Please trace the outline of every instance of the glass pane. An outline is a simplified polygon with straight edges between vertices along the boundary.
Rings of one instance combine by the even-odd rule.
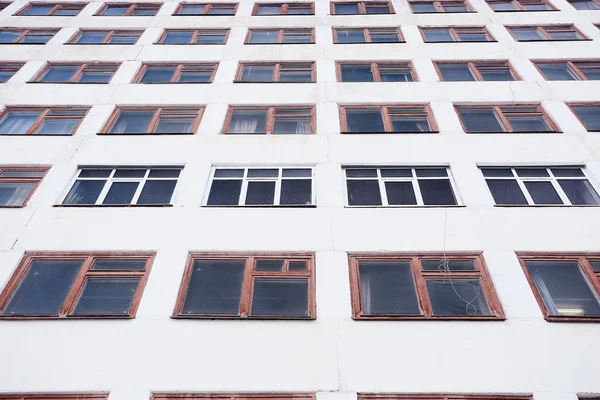
[[[152,169],[149,174],[150,179],[151,178],[175,178],[179,177],[181,170],[179,169]]]
[[[489,40],[486,34],[482,33],[468,33],[458,32],[458,35],[461,41],[466,42],[482,42],[487,41]]]
[[[48,42],[51,39],[52,35],[35,35],[29,34],[22,39],[21,39],[20,43],[22,43],[27,44],[25,43],[34,44],[44,44]]]
[[[252,181],[248,183],[246,197],[245,201],[245,205],[274,205],[275,187],[275,182]]]
[[[0,206],[19,207],[23,205],[25,201],[36,186],[36,183],[20,183],[0,182]]]
[[[580,168],[551,168],[552,173],[556,177],[585,177],[584,173],[583,172]]]
[[[276,316],[299,317],[308,317],[308,279],[271,279],[255,278],[254,285],[251,314],[253,316]]]
[[[591,265],[594,272],[600,272],[600,261],[590,261],[590,265]]]
[[[5,170],[1,172],[0,173],[0,177],[5,178],[40,178],[44,176],[45,172],[41,171],[14,170]]]
[[[245,66],[242,75],[241,80],[245,82],[273,82],[274,66],[272,65],[257,65],[255,66]]]
[[[415,171],[417,177],[447,177],[448,173],[446,169],[444,168],[416,168]]]
[[[118,169],[113,176],[115,178],[143,178],[145,175],[147,171],[146,169]]]
[[[372,169],[350,168],[349,168],[345,170],[346,172],[346,176],[349,177],[377,177],[377,169],[374,168]],[[383,174],[383,170],[381,175],[386,176],[384,175]],[[412,174],[411,174],[407,176],[412,176]]]
[[[223,44],[224,42],[225,36],[224,34],[220,34],[214,33],[216,34],[199,34],[195,40],[195,44]]]
[[[160,117],[158,124],[154,132],[157,133],[195,133],[191,131],[195,121],[195,118],[170,118]]]
[[[495,202],[498,205],[516,205],[521,204],[526,205],[528,203],[519,186],[516,180],[502,180],[498,179],[496,180],[486,180]]]
[[[121,111],[116,121],[110,129],[109,133],[125,134],[146,133],[150,123],[155,113],[154,111]]]
[[[503,70],[497,69],[499,70],[479,70],[482,76],[484,81],[512,81],[515,79],[509,69]]]
[[[150,9],[138,8],[134,10],[132,14],[134,16],[152,16],[156,15],[157,11],[157,9]]]
[[[88,278],[85,283],[81,294],[76,304],[73,315],[128,315],[137,289],[140,281],[140,278]]]
[[[278,31],[252,31],[249,43],[277,43],[278,39]]]
[[[305,6],[301,7],[289,7],[288,10],[287,14],[290,15],[311,15],[312,11],[310,6]]]
[[[585,77],[589,80],[600,80],[600,66],[595,67],[597,68],[591,69],[583,69],[582,67],[581,71]]]
[[[576,32],[570,32],[566,31],[558,32],[547,31],[548,34],[552,40],[564,41],[573,40],[579,40],[581,39],[578,33]]]
[[[213,5],[209,12],[209,15],[234,15],[234,9],[229,7],[216,7],[216,5]]]
[[[179,11],[178,15],[199,15],[203,14],[205,6],[204,5],[184,4]]]
[[[517,7],[510,1],[504,1],[502,2],[494,2],[488,3],[494,11],[516,11]]]
[[[600,198],[588,180],[577,180],[561,179],[557,181],[573,205],[596,205],[600,204]]]
[[[310,117],[302,118],[297,117],[295,118],[277,118],[276,116],[273,131],[274,134],[309,134],[312,130],[311,125],[311,121]]]
[[[257,11],[257,15],[279,15],[281,12],[281,6],[277,5],[274,6],[260,5]]]
[[[358,5],[356,4],[335,4],[335,14],[338,15],[354,15],[359,13]]]
[[[182,71],[182,72],[179,78],[179,82],[184,83],[206,83],[210,82],[212,76],[212,72],[206,71]]]
[[[467,7],[463,5],[455,4],[453,5],[443,5],[443,8],[445,12],[450,13],[467,12],[469,11]]]
[[[435,7],[434,7],[433,3],[411,3],[411,8],[412,6],[413,13],[435,13],[436,11]]]
[[[192,38],[193,32],[168,32],[165,36],[163,42],[163,43],[172,44],[188,44],[190,43]]]
[[[183,307],[181,313],[183,315],[195,314],[206,315],[238,315],[243,280],[245,267],[245,260],[195,260],[193,264],[191,276]]]
[[[458,111],[465,128],[466,132],[472,133],[485,132],[504,132],[504,128],[502,126],[493,109],[459,109]]]
[[[481,168],[482,174],[486,177],[513,177],[513,174],[510,168]]]
[[[135,44],[140,36],[113,36],[108,40],[107,44],[117,44],[122,45]]]
[[[113,170],[109,169],[82,169],[80,172],[79,177],[82,178],[100,178],[109,177]]]
[[[280,82],[300,82],[298,83],[312,82],[312,75],[311,71],[281,71],[279,79]]]
[[[53,7],[53,5],[33,5],[22,13],[21,15],[26,16],[44,16],[48,14]]]
[[[285,260],[279,259],[280,260],[272,259],[256,259],[255,270],[258,271],[283,271],[284,264]]]
[[[380,170],[382,178],[383,177],[412,177],[413,175],[412,170],[409,168],[404,169],[398,168],[390,169],[392,168],[383,168]]]
[[[265,169],[253,168],[248,170],[248,172],[247,176],[250,178],[255,178],[274,177],[278,177],[279,175],[279,169]]]
[[[128,5],[118,6],[120,5],[111,5],[106,8],[102,13],[102,15],[107,16],[116,16],[123,15],[128,11],[129,7]]]
[[[177,181],[175,180],[147,180],[138,199],[136,204],[150,204],[165,205],[170,204]]]
[[[367,206],[371,205],[378,206],[382,205],[381,193],[380,192],[378,180],[347,180],[348,204],[352,206]]]
[[[363,315],[417,315],[421,314],[411,267],[409,262],[379,261],[360,261],[358,265],[359,269],[361,307]]]
[[[378,30],[370,29],[371,42],[380,43],[399,43],[400,39],[397,32],[383,32],[382,30]]]
[[[550,127],[549,127],[541,116],[528,116],[518,117],[506,116],[507,119],[515,132],[546,132],[551,131]]]
[[[549,177],[549,174],[546,168],[515,168],[515,170],[516,174],[520,177]]]
[[[240,177],[240,178],[244,176],[244,169],[216,169],[214,175],[215,178],[222,177]]]
[[[388,6],[375,6],[371,5],[367,2],[365,5],[366,13],[369,14],[389,14],[390,12]]]
[[[438,67],[443,77],[444,81],[473,81],[475,80],[467,64],[438,64]]]
[[[385,186],[387,195],[388,205],[416,205],[417,203],[413,187],[412,182],[385,182]]]
[[[56,119],[51,118],[51,119],[46,118],[34,133],[38,134],[55,135],[67,135],[72,134],[75,128],[80,121],[80,119],[68,119],[64,118]]]
[[[312,41],[311,34],[310,32],[302,33],[284,31],[283,36],[283,43],[311,43]]]
[[[31,127],[38,118],[42,112],[36,111],[9,111],[0,122],[0,134],[25,134]]]
[[[140,83],[166,83],[170,82],[176,70],[176,67],[164,66],[149,66],[140,80]]]
[[[536,288],[545,305],[549,315],[571,317],[600,316],[600,302],[583,273],[578,263],[574,261],[525,261],[526,265],[530,272]]]
[[[392,116],[391,119],[392,124],[393,132],[432,132],[428,122],[427,117],[396,117]]]
[[[589,130],[600,130],[600,107],[588,106],[579,106],[575,107],[572,107],[578,117],[582,120],[585,126]],[[1,131],[1,124],[0,129]]]
[[[21,34],[21,32],[13,31],[0,31],[0,43],[13,43]]]
[[[536,28],[522,28],[518,29],[511,29],[512,33],[514,34],[518,41],[528,41],[545,40],[543,36],[538,32]]]
[[[75,204],[88,205],[95,204],[106,182],[105,180],[77,180],[63,202],[63,204],[69,205],[70,204]]]
[[[81,10],[79,9],[72,9],[66,8],[63,8],[56,10],[56,12],[52,15],[57,16],[74,16],[78,15]]]
[[[382,82],[411,82],[413,81],[411,72],[407,70],[381,70],[381,68],[379,72],[380,76]]]
[[[434,316],[479,316],[492,315],[479,280],[477,279],[428,279],[426,280],[429,297],[431,302],[432,310]]]
[[[281,185],[280,205],[312,205],[311,180],[305,179],[297,179],[293,180],[283,179]]]
[[[234,110],[232,114],[231,119],[227,133],[266,133],[266,126],[267,110]]]
[[[39,80],[41,82],[51,83],[52,82],[68,82],[72,76],[76,73],[80,66],[51,66],[46,72]]]
[[[374,82],[371,66],[370,64],[364,65],[341,65],[341,69],[342,79],[343,82]]]
[[[599,10],[600,8],[600,4],[597,3],[591,0],[577,0],[573,1],[569,1],[569,2],[572,6],[578,10]]]
[[[423,271],[441,271],[439,272],[448,271],[476,271],[475,263],[471,260],[447,260],[422,260],[421,262]]]
[[[102,72],[98,71],[94,72],[90,71],[84,71],[77,82],[84,83],[108,83],[112,77],[114,72]]]
[[[380,109],[373,110],[369,109],[346,109],[346,120],[349,132],[356,132],[360,133],[365,132],[372,132],[376,133],[385,132],[385,129]]]
[[[2,83],[6,82],[13,76],[15,72],[11,71],[0,71],[0,83]]]
[[[137,189],[140,182],[114,182],[111,186],[102,204],[107,205],[130,204]]]
[[[336,30],[336,32],[338,43],[344,44],[345,43],[364,43],[365,41],[364,30]]]
[[[424,205],[457,205],[449,180],[445,179],[432,179],[428,180],[418,180]]]
[[[242,184],[242,180],[213,180],[208,198],[207,205],[239,205],[240,193]]]
[[[524,184],[529,192],[535,204],[563,204],[563,202],[560,198],[553,186],[551,182],[537,181],[525,181]]]
[[[78,44],[101,44],[104,40],[106,37],[106,33],[105,33],[83,32],[79,37],[76,42]]]
[[[538,63],[537,66],[542,72],[546,79],[551,81],[558,80],[580,80],[570,69],[567,64],[560,64],[554,63],[542,64]]]
[[[97,259],[94,263],[91,269],[96,270],[107,270],[130,271],[144,271],[148,260],[122,259]]]
[[[81,260],[35,260],[31,264],[28,270],[15,291],[2,314],[5,315],[40,315],[57,316],[83,263]]]
[[[282,176],[285,177],[311,177],[312,175],[312,170],[310,169],[283,169],[282,172]]]
[[[454,41],[454,40],[448,29],[423,29],[423,33],[425,34],[426,42],[450,42]]]
[[[289,261],[289,271],[306,271],[307,267],[307,262],[305,261]],[[600,263],[598,263],[599,265],[599,269],[600,267]]]

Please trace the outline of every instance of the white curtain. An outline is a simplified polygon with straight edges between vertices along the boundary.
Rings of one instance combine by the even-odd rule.
[[[363,314],[371,314],[371,297],[370,280],[368,276],[360,276],[360,289],[361,305],[361,309]]]
[[[24,184],[16,183],[7,183],[0,185],[0,205],[5,206],[21,206],[35,185],[30,183],[22,183]]]
[[[296,129],[296,133],[299,134],[307,134],[311,132],[311,125],[310,120],[302,120],[297,122]]]
[[[238,117],[233,120],[229,129],[229,133],[254,133],[256,130],[258,124],[258,120],[254,117],[249,117],[243,116],[245,117]]]
[[[550,315],[559,315],[556,306],[548,289],[541,275],[535,270],[530,270],[531,274],[533,278],[535,285],[543,300],[543,301],[547,308]]]

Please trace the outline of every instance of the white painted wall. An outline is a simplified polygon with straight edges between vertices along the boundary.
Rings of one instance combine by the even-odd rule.
[[[25,251],[152,250],[158,253],[136,319],[127,321],[0,321],[0,392],[111,391],[110,400],[147,400],[151,391],[238,392],[317,392],[319,400],[353,400],[358,392],[399,392],[534,393],[535,400],[575,400],[577,393],[600,393],[598,324],[561,324],[545,322],[513,251],[600,251],[600,208],[495,208],[477,164],[585,164],[596,186],[600,177],[600,133],[587,133],[563,102],[600,100],[600,82],[546,82],[528,60],[538,58],[600,58],[600,11],[576,11],[564,0],[550,0],[561,11],[532,13],[493,13],[482,0],[470,1],[478,13],[450,15],[412,15],[404,0],[393,0],[397,14],[373,16],[330,16],[326,0],[316,0],[316,16],[288,17],[250,17],[253,1],[243,0],[235,17],[170,17],[177,4],[169,0],[156,17],[93,17],[101,2],[91,2],[78,17],[12,17],[27,1],[19,0],[0,12],[0,26],[61,27],[60,31],[46,46],[2,45],[0,60],[26,61],[24,68],[0,89],[0,105],[90,105],[93,109],[73,137],[0,137],[0,164],[47,164],[53,166],[25,209],[0,209],[0,286],[4,286]],[[442,251],[482,250],[507,318],[505,322],[443,322],[431,321],[373,322],[351,320],[347,251]],[[198,321],[170,319],[188,251],[316,251],[317,321]],[[443,164],[451,167],[464,208],[344,209],[342,164]],[[317,209],[201,209],[211,164],[316,164]],[[171,208],[56,208],[79,165],[185,164]],[[340,136],[337,103],[380,103],[430,102],[441,133],[434,135]],[[465,135],[452,106],[457,102],[541,102],[564,133],[520,135]],[[104,137],[96,135],[116,105],[195,104],[207,105],[197,135],[170,137]],[[317,104],[317,135],[299,137],[219,135],[228,104]],[[238,60],[316,60],[318,81],[314,84],[232,84]],[[212,85],[128,85],[143,61],[220,61],[215,81]],[[439,83],[431,59],[510,59],[524,82]],[[48,61],[87,61],[91,60],[122,61],[123,65],[109,85],[55,85],[26,83]],[[335,60],[414,60],[420,83],[336,83]],[[573,23],[593,41],[558,43],[515,43],[502,24]],[[163,27],[232,27],[228,45],[223,46],[153,46]],[[382,26],[401,25],[407,44],[332,45],[331,26]],[[63,46],[79,27],[147,27],[137,46]],[[247,27],[317,27],[316,45],[243,46]],[[424,44],[416,27],[452,25],[486,25],[498,43]]]

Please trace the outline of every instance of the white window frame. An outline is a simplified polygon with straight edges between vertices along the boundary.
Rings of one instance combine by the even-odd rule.
[[[315,179],[315,165],[280,165],[276,166],[268,165],[244,165],[240,166],[232,165],[213,165],[211,170],[209,179],[202,204],[203,207],[273,207],[296,208],[312,208],[316,207]],[[282,169],[309,169],[311,172],[310,178],[311,184],[311,205],[280,205],[282,174]],[[216,178],[218,180],[242,180],[242,184],[238,201],[238,205],[208,205],[208,201],[213,182],[215,178],[215,171],[221,169],[243,169],[244,173],[242,178],[238,177],[232,177]],[[244,204],[246,197],[248,185],[248,181],[260,181],[267,182],[275,180],[275,195],[273,204],[267,205],[248,205]],[[247,178],[249,169],[279,169],[277,178],[270,177],[258,178]],[[286,177],[285,179],[307,180],[307,177]]]
[[[62,196],[58,205],[66,207],[104,206],[102,207],[137,206],[137,202],[145,185],[148,180],[176,180],[177,182],[170,199],[169,203],[152,205],[144,204],[139,206],[157,206],[172,205],[183,167],[178,165],[170,166],[117,166],[79,166],[70,184]],[[105,181],[104,186],[94,204],[63,204],[83,170],[102,170],[104,169],[110,169],[112,170],[108,177],[81,178],[81,180],[86,180]],[[140,182],[132,198],[132,201],[128,204],[102,204],[111,187],[114,182]],[[180,174],[177,178],[170,177],[166,178],[149,178],[150,170],[166,169],[179,170]],[[144,177],[138,178],[113,178],[117,170],[140,170],[145,169]]]
[[[356,208],[401,208],[422,207],[433,208],[460,207],[464,205],[463,203],[449,165],[342,165],[342,174],[345,202],[345,207]],[[357,178],[350,178],[350,180],[377,180],[379,184],[380,193],[382,200],[382,205],[350,205],[347,184],[347,180],[346,171],[349,169],[377,169],[377,178],[369,178],[365,177]],[[427,205],[423,204],[423,200],[418,181],[419,179],[423,180],[444,179],[448,179],[455,199],[457,204],[453,205]],[[385,181],[402,182],[411,182],[417,203],[413,205],[389,205],[385,185]],[[411,169],[413,175],[411,178],[405,177],[399,177],[383,178],[381,175],[381,169]],[[448,177],[417,177],[414,169],[445,169],[447,173]]]
[[[585,166],[579,165],[557,165],[553,166],[525,165],[508,166],[488,165],[478,165],[480,172],[483,177],[490,196],[495,206],[502,207],[524,207],[528,206],[547,207],[562,207],[566,206],[587,207],[598,207],[599,205],[585,205],[579,204],[573,205],[564,191],[558,182],[560,179],[579,180],[587,180],[592,187],[596,192],[596,194],[600,196],[596,182],[590,177],[586,170]],[[487,179],[494,180],[503,180],[514,179],[517,183],[528,204],[496,204],[491,190],[487,184]],[[527,181],[544,182],[550,182],[558,195],[564,204],[536,204],[525,185]],[[549,175],[548,177],[519,177],[514,169],[525,169],[527,168],[544,168]],[[583,173],[584,177],[555,177],[550,169],[578,169]],[[510,169],[514,177],[486,177],[481,170],[486,168],[495,169]]]

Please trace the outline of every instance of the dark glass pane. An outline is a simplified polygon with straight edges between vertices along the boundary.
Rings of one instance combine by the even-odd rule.
[[[207,205],[238,205],[239,201],[242,182],[241,180],[213,180],[208,200]]]
[[[245,82],[273,82],[274,65],[256,65],[254,66],[248,65],[244,67],[242,75],[241,80]]]
[[[100,259],[95,261],[92,267],[93,270],[108,270],[131,271],[144,271],[148,260],[139,259],[141,260],[131,259]]]
[[[573,31],[562,31],[564,32],[556,31],[547,31],[548,34],[552,40],[563,41],[575,40],[579,40],[581,39],[578,33]]]
[[[195,41],[195,44],[224,44],[225,34],[220,34],[214,33],[216,34],[202,34],[198,35]]]
[[[521,190],[516,180],[486,180],[495,202],[498,205],[507,205],[528,204],[526,199]]]
[[[486,177],[513,177],[513,174],[510,168],[481,168],[482,174]]]
[[[583,69],[582,67],[581,71],[585,77],[589,80],[600,80],[600,66],[597,67],[593,69],[589,68],[590,69]]]
[[[36,183],[0,182],[0,206],[19,207],[23,205],[25,201],[36,186]]]
[[[542,72],[546,79],[551,81],[560,80],[580,80],[570,69],[566,63],[562,64],[554,63],[550,63],[546,64],[538,63],[537,66]]]
[[[214,175],[215,178],[222,177],[228,178],[231,177],[240,177],[240,178],[244,176],[244,169],[216,169]]]
[[[148,170],[142,169],[118,169],[113,176],[115,178],[143,178]]]
[[[312,82],[312,75],[311,71],[280,71],[279,82],[292,82],[305,83]]]
[[[423,29],[424,34],[427,42],[450,42],[454,41],[454,40],[448,29]]]
[[[375,132],[373,133],[385,132],[385,129],[380,109],[373,110],[367,109],[346,109],[346,120],[349,132]]]
[[[15,31],[0,31],[0,43],[13,43],[21,34],[21,32]]]
[[[583,172],[580,168],[551,168],[552,173],[556,177],[585,177],[584,173]]]
[[[513,34],[514,34],[518,41],[527,41],[544,40],[544,37],[538,32],[536,28],[521,28],[519,29],[513,29],[511,30]]]
[[[106,181],[102,180],[77,180],[63,202],[63,204],[69,205],[70,204],[80,204],[91,205],[96,203],[99,195],[103,188]]]
[[[122,5],[124,6],[116,5],[111,5],[113,6],[108,6],[102,13],[103,16],[118,16],[123,15],[128,11],[129,7],[128,5]]]
[[[163,205],[170,204],[177,181],[175,180],[147,180],[138,199],[136,204],[158,204]]]
[[[578,263],[574,261],[526,261],[526,265],[530,272],[535,285],[545,305],[549,315],[571,317],[600,316],[600,301],[580,268]]]
[[[136,43],[139,37],[140,36],[112,36],[108,41],[107,43],[110,44],[122,44],[120,45],[134,44]]]
[[[165,36],[163,42],[163,43],[170,44],[190,44],[192,38],[193,32],[168,32]]]
[[[416,205],[417,203],[412,183],[410,182],[385,182],[385,186],[387,195],[388,205]]]
[[[267,5],[260,5],[257,11],[257,15],[277,15],[281,14],[281,6],[277,5],[273,6]]]
[[[600,204],[600,198],[588,180],[577,180],[561,179],[557,181],[573,205],[596,205]]]
[[[364,43],[365,41],[364,30],[336,30],[337,39],[339,44],[350,43]]]
[[[600,130],[600,107],[596,106],[578,106],[576,107],[572,107],[578,117],[582,120],[585,126],[589,130]]]
[[[371,65],[341,65],[342,82],[374,82],[373,75],[371,69]]]
[[[312,42],[311,33],[308,32],[298,33],[284,31],[283,43],[310,43]]]
[[[40,178],[44,176],[45,172],[41,171],[14,170],[5,170],[1,172],[0,173],[0,177],[5,178]]]
[[[357,4],[336,4],[334,5],[335,9],[335,14],[338,15],[354,15],[359,13],[359,9]]]
[[[417,315],[421,314],[411,267],[409,262],[379,261],[359,261],[359,267],[361,308],[363,315]]]
[[[51,66],[46,72],[38,81],[49,83],[56,82],[68,82],[75,73],[79,68],[79,66]]]
[[[278,259],[280,260],[274,259],[256,259],[255,271],[283,271],[284,261],[286,260]]]
[[[256,278],[254,281],[254,289],[253,293],[251,315],[254,316],[276,316],[299,317],[308,317],[308,279],[270,279]]]
[[[57,316],[83,263],[81,260],[36,260],[31,263],[29,268],[7,305],[2,314],[5,315],[40,315]]]
[[[547,125],[542,116],[525,116],[521,117],[511,116],[506,116],[507,119],[515,132],[546,132],[551,131],[551,128]]]
[[[482,75],[484,81],[512,81],[515,79],[509,69],[485,70],[480,70],[480,74]]]
[[[104,72],[98,71],[84,71],[79,78],[77,82],[84,83],[108,83],[112,77],[113,72],[108,71]]]
[[[284,178],[287,177],[311,177],[312,175],[312,170],[310,169],[283,169],[282,171],[282,175]]]
[[[444,168],[416,168],[415,171],[417,177],[447,177],[448,173],[446,169]]]
[[[111,169],[82,169],[80,172],[79,177],[82,178],[102,178],[109,177],[112,171]]]
[[[535,204],[563,204],[563,202],[560,198],[553,186],[551,182],[537,181],[525,181],[524,184],[528,190]]]
[[[477,279],[448,279],[426,279],[427,288],[432,307],[433,316],[481,316],[492,315],[479,280]]]
[[[263,182],[255,181],[253,182],[248,182],[245,204],[248,205],[274,205],[275,186],[275,182]]]
[[[149,66],[140,80],[140,83],[166,83],[170,82],[176,70],[176,67],[164,66]]]
[[[415,13],[435,13],[436,11],[435,6],[431,3],[412,3],[411,6],[414,14]]]
[[[373,168],[374,169],[348,168],[350,169],[346,169],[346,176],[349,177],[377,177],[377,169]],[[389,176],[387,175],[383,175],[383,169],[382,171],[382,176]],[[412,176],[412,174],[411,174],[407,176]],[[403,176],[405,175],[400,175]]]
[[[371,205],[378,206],[382,205],[382,201],[378,181],[374,180],[347,180],[348,202],[349,205],[364,205],[366,206]]]
[[[149,174],[150,179],[151,178],[175,178],[179,177],[181,170],[177,169],[152,169]]]
[[[206,71],[182,71],[182,72],[179,78],[179,82],[184,83],[209,83],[212,76],[212,72]]]
[[[53,135],[65,135],[72,134],[75,128],[80,121],[80,119],[68,119],[64,118],[58,119],[48,118],[43,120],[42,124],[36,129],[34,133],[38,134]]]
[[[123,133],[127,134],[138,133],[145,133],[148,129],[148,127],[154,115],[155,111],[121,111],[116,121],[110,130],[110,133]]]
[[[391,116],[391,120],[392,124],[393,132],[411,132],[415,133],[420,132],[432,132],[428,122],[427,117],[423,116],[423,117],[414,116],[408,117],[403,117]]]
[[[600,261],[590,261],[590,263],[594,272],[600,272]]]
[[[302,118],[303,117],[287,118],[277,118],[276,116],[273,128],[273,134],[309,134],[312,130],[311,125],[311,121],[310,117]]]
[[[266,126],[267,110],[234,110],[232,114],[231,119],[227,133],[266,133]]]
[[[106,33],[105,33],[83,32],[79,37],[76,42],[78,44],[101,44],[104,40],[106,37]]]
[[[203,5],[188,4],[184,4],[179,11],[178,15],[202,15],[204,11],[205,6]]]
[[[387,29],[369,29],[371,40],[371,42],[378,43],[396,43],[400,42],[400,39],[398,33],[395,29],[391,30]]]
[[[517,7],[510,1],[505,1],[507,2],[496,2],[488,3],[494,11],[517,11]]]
[[[132,14],[134,16],[152,16],[156,15],[157,11],[157,9],[150,9],[138,8],[134,10]]]
[[[130,204],[140,182],[114,182],[111,186],[103,202],[104,205]]]
[[[307,267],[307,262],[305,261],[290,261],[289,264],[289,271],[306,271]]]
[[[24,134],[31,128],[34,123],[40,116],[40,111],[9,111],[0,121],[0,134]]]
[[[73,315],[128,315],[137,289],[140,281],[140,278],[88,278],[85,283],[81,294],[76,304]]]
[[[380,77],[382,82],[412,82],[413,80],[411,72],[407,70],[384,70],[380,69],[379,74],[380,72]]]
[[[438,271],[442,272],[447,270],[448,271],[476,271],[475,263],[471,260],[422,260],[421,262],[423,271]]]
[[[188,315],[193,314],[206,315],[238,315],[243,280],[245,267],[245,260],[196,260],[193,265],[192,272],[181,315]]]
[[[444,81],[473,81],[475,80],[467,64],[438,64],[438,67],[443,77]]]
[[[600,4],[597,3],[592,0],[576,0],[572,1],[568,1],[575,9],[580,10],[599,10],[600,8]]]
[[[74,16],[78,15],[81,10],[79,9],[74,9],[63,8],[56,10],[56,12],[52,15],[57,16]]]
[[[248,171],[247,177],[252,178],[262,178],[275,177],[275,178],[279,176],[279,171],[280,170],[276,169],[251,168]]]
[[[169,118],[164,116],[160,117],[157,125],[154,131],[154,133],[174,134],[179,133],[193,133],[192,128],[195,122],[195,117],[187,118]]]
[[[466,132],[476,133],[479,132],[505,132],[493,109],[459,109],[458,111],[465,128]]]
[[[312,184],[311,180],[301,179],[292,180],[284,179],[281,184],[281,188],[280,205],[311,205],[312,201],[312,197],[311,188]]]
[[[408,168],[404,169],[400,168],[383,168],[380,170],[382,178],[383,177],[412,177],[413,175],[412,170]],[[377,176],[375,172],[374,176]],[[362,175],[365,176],[369,176],[367,175]]]
[[[11,71],[0,71],[0,83],[2,83],[6,82],[13,76],[15,72]]]
[[[250,39],[250,43],[277,43],[278,39],[278,31],[252,31]]]
[[[48,14],[53,7],[53,5],[33,5],[22,13],[21,15],[26,16],[44,16]]]
[[[458,35],[461,41],[466,42],[484,42],[489,40],[486,34],[484,33],[465,33],[459,32]]]
[[[428,180],[418,180],[424,205],[457,205],[449,180],[445,179],[432,179]]]

